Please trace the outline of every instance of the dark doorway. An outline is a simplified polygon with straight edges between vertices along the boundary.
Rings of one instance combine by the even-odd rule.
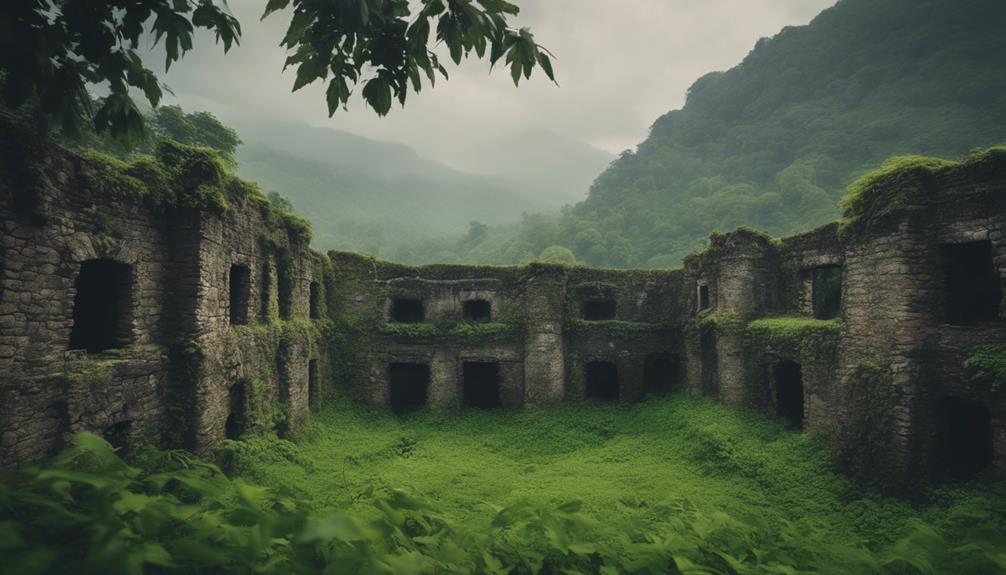
[[[619,398],[619,384],[618,371],[616,365],[610,362],[591,362],[586,365],[585,384],[585,396],[589,399],[606,402],[616,402]]]
[[[784,361],[777,364],[774,369],[774,376],[776,396],[776,413],[792,427],[802,428],[804,417],[804,393],[802,377],[802,370],[800,364],[790,361]]]
[[[643,377],[646,394],[661,394],[666,393],[678,387],[681,382],[680,364],[671,356],[667,354],[652,354],[645,359]]]
[[[232,265],[229,274],[229,305],[230,321],[231,325],[244,325],[248,323],[250,296],[250,270],[248,266],[242,265]]]
[[[130,265],[104,259],[84,261],[75,284],[76,292],[73,314],[74,321],[70,337],[70,349],[82,349],[92,353],[109,349],[125,347],[131,341],[132,297],[132,269]]]
[[[391,321],[399,323],[420,323],[424,321],[425,317],[424,306],[422,300],[409,298],[397,298],[392,301],[391,312]]]
[[[314,359],[309,360],[308,369],[308,400],[309,408],[313,408],[317,406],[319,399],[319,360]]]
[[[616,302],[613,300],[594,300],[584,302],[581,307],[582,319],[590,321],[605,321],[615,319],[616,315]]]
[[[941,246],[944,261],[946,296],[946,306],[949,324],[965,325],[983,321],[994,321],[1000,318],[1000,305],[1002,298],[1002,289],[1001,280],[992,257],[992,247],[990,241],[981,241]]]
[[[312,319],[318,319],[321,317],[320,294],[320,287],[318,282],[311,282],[309,286],[309,317]]]
[[[428,364],[406,363],[392,363],[389,367],[390,401],[393,411],[397,413],[404,413],[414,411],[426,405],[430,378],[430,369]]]
[[[710,298],[709,289],[708,285],[699,285],[698,290],[699,310],[705,310],[710,308]]]
[[[842,279],[842,268],[838,266],[823,266],[811,270],[812,280],[812,295],[813,311],[815,319],[832,319],[838,317],[841,311]]]
[[[245,397],[246,382],[243,380],[235,384],[230,391],[228,416],[225,422],[225,438],[232,440],[239,440],[245,430],[246,395]]]
[[[464,362],[463,367],[463,396],[465,405],[482,409],[492,409],[500,407],[500,364],[495,362]]]
[[[129,444],[132,428],[132,420],[125,420],[113,424],[103,430],[102,437],[116,449],[125,449]]]
[[[970,478],[990,465],[993,460],[993,431],[989,408],[983,403],[978,401],[949,396],[942,398],[940,405],[943,441],[942,465],[947,475],[958,478]]]
[[[491,321],[491,303],[486,300],[469,300],[462,303],[463,311],[463,316],[466,322],[481,323],[486,323]]]

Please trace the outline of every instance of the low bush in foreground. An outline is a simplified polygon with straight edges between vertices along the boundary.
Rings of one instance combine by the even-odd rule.
[[[73,446],[42,467],[10,472],[0,484],[0,545],[5,573],[717,573],[996,573],[1006,569],[1003,495],[967,486],[933,492],[924,508],[862,494],[830,470],[822,448],[806,437],[749,414],[738,414],[702,401],[669,397],[635,407],[563,406],[553,412],[425,413],[403,420],[372,410],[344,407],[324,413],[298,445],[270,437],[226,444],[221,458],[239,477],[228,477],[216,466],[185,453],[141,449],[126,461],[101,439],[89,434],[77,435]]]

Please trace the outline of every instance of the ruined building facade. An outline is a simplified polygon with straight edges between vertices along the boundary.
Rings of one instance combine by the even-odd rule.
[[[54,451],[78,430],[96,431],[120,443],[143,437],[204,452],[221,440],[258,428],[292,429],[322,397],[354,398],[404,411],[419,408],[532,408],[582,398],[629,403],[675,389],[783,418],[795,427],[830,438],[843,465],[863,478],[901,485],[948,473],[1006,475],[1006,394],[995,377],[974,369],[975,358],[1001,352],[1006,344],[1002,294],[1006,285],[1006,162],[987,162],[887,184],[899,203],[877,215],[779,240],[746,230],[712,236],[708,250],[687,258],[683,268],[669,271],[619,271],[537,264],[520,267],[402,266],[348,253],[317,254],[270,218],[261,204],[232,193],[222,213],[198,207],[158,210],[133,200],[103,196],[80,182],[81,159],[59,150],[46,156],[42,168],[54,185],[27,211],[10,188],[0,195],[0,378],[0,464],[20,466]]]

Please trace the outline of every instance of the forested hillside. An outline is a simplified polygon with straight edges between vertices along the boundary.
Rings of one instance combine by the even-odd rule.
[[[677,264],[683,256],[702,247],[709,232],[746,225],[779,235],[810,228],[839,217],[837,202],[850,182],[891,155],[912,154],[959,157],[973,148],[1006,141],[1006,2],[997,0],[842,0],[807,26],[786,28],[774,38],[761,40],[739,66],[728,71],[707,74],[691,86],[685,107],[658,118],[638,150],[625,153],[593,183],[588,199],[547,224],[533,222],[496,252],[495,261],[504,261],[512,254],[536,254],[552,243],[572,248],[580,262],[594,265],[662,267]]]

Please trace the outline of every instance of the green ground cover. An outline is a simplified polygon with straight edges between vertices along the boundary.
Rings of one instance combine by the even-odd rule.
[[[1001,483],[947,485],[930,491],[920,503],[868,495],[832,470],[828,450],[812,438],[756,414],[733,411],[709,401],[673,395],[630,406],[569,404],[546,410],[423,412],[404,417],[346,403],[319,413],[294,442],[265,436],[226,442],[218,454],[222,469],[188,454],[138,447],[123,455],[94,435],[79,434],[72,447],[41,467],[5,473],[0,482],[0,549],[5,559],[0,573],[499,573],[795,574],[799,573],[986,574],[1006,571],[1006,493]]]

